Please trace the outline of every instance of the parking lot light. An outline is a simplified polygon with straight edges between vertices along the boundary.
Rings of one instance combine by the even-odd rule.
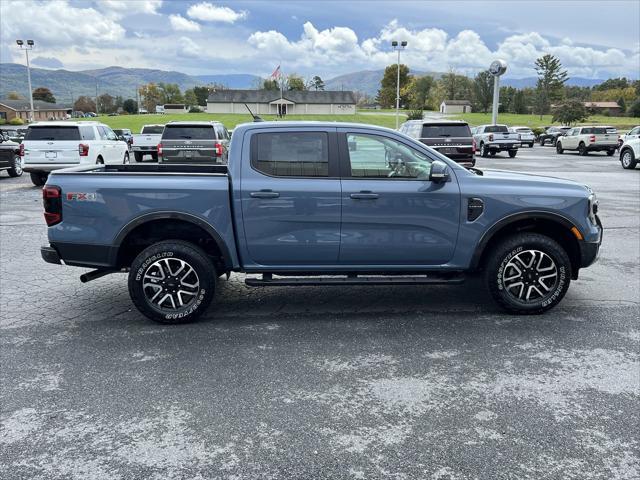
[[[26,47],[24,41],[20,39],[17,39],[16,42],[20,49],[25,51],[27,68],[28,80],[28,84],[30,104],[30,115],[29,122],[33,121],[34,117],[34,110],[32,90],[31,76],[30,72],[29,51],[34,48],[35,42],[31,39],[26,40]]]
[[[397,51],[397,68],[396,103],[396,130],[399,126],[399,115],[400,93],[400,51],[407,47],[408,41],[403,41],[399,42],[394,40],[391,43],[393,49]]]

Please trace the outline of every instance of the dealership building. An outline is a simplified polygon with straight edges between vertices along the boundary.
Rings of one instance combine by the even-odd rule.
[[[31,109],[29,100],[14,100],[2,99],[0,102],[0,118],[8,122],[16,118],[22,119],[26,123],[29,119],[31,115]],[[34,121],[47,120],[59,120],[67,118],[67,114],[71,114],[72,108],[57,104],[45,102],[40,100],[33,100],[34,110]]]
[[[209,113],[248,113],[245,104],[251,109],[254,114],[271,114],[275,115],[300,114],[356,114],[356,100],[353,91],[287,91],[281,92],[277,90],[220,90],[209,93],[206,110]]]

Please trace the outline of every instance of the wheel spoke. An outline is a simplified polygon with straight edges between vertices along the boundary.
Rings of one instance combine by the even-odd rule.
[[[506,292],[510,295],[519,300],[527,302],[537,301],[549,294],[554,288],[558,279],[558,272],[556,264],[552,258],[544,252],[539,250],[526,250],[520,252],[510,259],[503,271],[503,282]]]
[[[147,301],[155,307],[164,310],[176,310],[189,306],[197,298],[200,291],[200,284],[197,272],[188,262],[178,258],[163,258],[153,263],[148,267],[143,276],[142,287]]]

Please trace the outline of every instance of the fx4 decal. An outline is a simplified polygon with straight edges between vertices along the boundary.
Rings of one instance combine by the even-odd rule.
[[[90,193],[70,192],[66,194],[66,199],[69,201],[96,201],[97,197],[96,193]]]

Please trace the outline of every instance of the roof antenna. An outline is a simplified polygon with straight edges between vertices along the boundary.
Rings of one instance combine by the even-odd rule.
[[[264,122],[264,119],[257,115],[256,114],[255,116],[246,103],[244,104],[247,109],[252,117],[254,122]]]

